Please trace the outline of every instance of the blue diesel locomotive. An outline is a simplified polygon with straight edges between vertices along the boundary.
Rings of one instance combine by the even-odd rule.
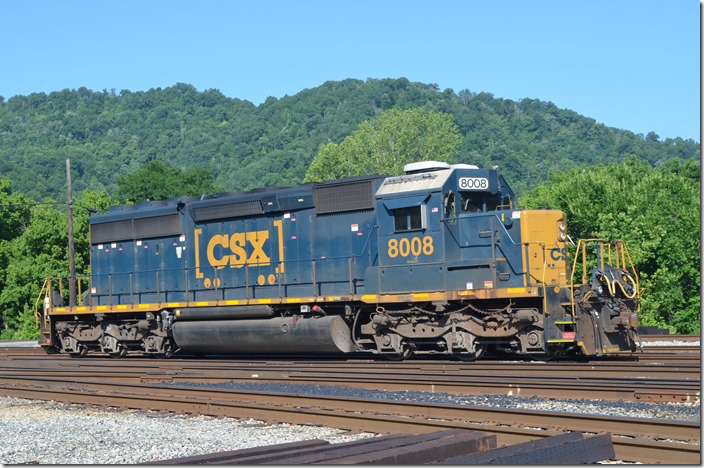
[[[569,256],[565,214],[558,210],[517,210],[515,195],[497,170],[429,161],[407,165],[401,177],[370,176],[349,178],[291,188],[271,189],[116,206],[90,220],[91,275],[79,279],[79,300],[76,306],[65,305],[65,278],[48,278],[42,291],[43,305],[36,310],[42,345],[49,351],[81,356],[94,351],[118,357],[136,353],[167,357],[178,351],[201,354],[289,354],[370,352],[398,360],[416,354],[440,354],[473,361],[488,351],[546,359],[565,353],[592,356],[636,349],[639,299],[638,279],[624,243],[599,240],[580,241],[574,254]]]

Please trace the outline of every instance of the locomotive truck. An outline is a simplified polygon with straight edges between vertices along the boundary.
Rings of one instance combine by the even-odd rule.
[[[515,195],[497,168],[427,161],[406,165],[404,176],[362,176],[286,188],[266,189],[120,205],[90,218],[91,273],[78,279],[78,305],[66,305],[66,277],[46,279],[37,308],[40,344],[48,350],[80,357],[93,352],[119,357],[134,354],[168,357],[176,352],[202,354],[291,354],[368,352],[400,360],[414,355],[437,354],[471,362],[489,352],[546,360],[563,354],[596,356],[636,349],[640,291],[637,276],[623,241],[581,240],[573,250],[563,211],[517,209]]]

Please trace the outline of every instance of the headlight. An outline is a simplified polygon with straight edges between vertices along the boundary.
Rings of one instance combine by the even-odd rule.
[[[565,241],[566,240],[566,236],[564,232],[562,232],[561,234],[560,232],[559,238],[561,241]]]
[[[562,222],[558,224],[560,225],[558,226],[560,231],[564,232],[565,230],[565,224]]]

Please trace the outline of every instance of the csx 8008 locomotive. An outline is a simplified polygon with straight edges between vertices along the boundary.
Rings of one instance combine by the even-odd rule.
[[[405,175],[356,177],[300,186],[116,206],[90,220],[91,275],[79,280],[79,304],[65,306],[65,278],[48,279],[42,292],[43,306],[37,312],[42,347],[80,357],[93,351],[118,357],[136,353],[169,357],[176,351],[201,354],[273,353],[280,354],[369,352],[400,360],[415,354],[441,354],[468,361],[480,358],[487,351],[546,359],[563,354],[602,355],[636,348],[639,299],[638,279],[624,243],[598,240],[580,241],[570,265],[565,215],[559,210],[517,210],[514,192],[497,170],[429,161],[406,165]]]

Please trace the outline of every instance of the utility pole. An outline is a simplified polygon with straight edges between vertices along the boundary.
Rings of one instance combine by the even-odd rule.
[[[73,219],[72,212],[72,195],[71,182],[70,161],[68,158],[66,161],[67,181],[68,231],[69,264],[69,305],[72,307],[76,306],[76,277],[75,270],[74,247]]]

